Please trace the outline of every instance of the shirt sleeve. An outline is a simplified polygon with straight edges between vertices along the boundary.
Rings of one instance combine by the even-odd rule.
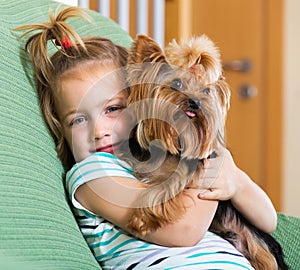
[[[67,172],[66,177],[66,187],[70,198],[74,206],[79,209],[85,209],[80,203],[76,201],[74,194],[78,187],[92,180],[105,177],[111,177],[115,176],[129,178],[136,180],[137,179],[133,176],[133,172],[130,166],[125,162],[119,159],[115,156],[111,154],[102,152],[98,152],[89,156],[81,162],[77,163]]]

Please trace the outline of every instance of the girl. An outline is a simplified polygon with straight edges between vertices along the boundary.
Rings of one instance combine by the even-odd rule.
[[[186,213],[177,223],[168,225],[137,239],[130,235],[126,226],[137,198],[146,188],[145,184],[135,180],[129,165],[112,155],[114,150],[129,139],[132,123],[132,118],[126,108],[126,100],[129,93],[123,81],[122,67],[126,66],[127,49],[114,44],[109,39],[94,37],[81,39],[65,21],[73,16],[87,17],[81,9],[72,7],[63,10],[55,16],[50,15],[50,22],[42,24],[21,26],[17,30],[28,30],[25,35],[36,30],[40,30],[28,39],[26,48],[30,54],[35,75],[40,106],[44,117],[55,140],[58,154],[68,172],[67,179],[67,188],[79,225],[86,240],[103,269],[253,269],[249,263],[231,244],[220,237],[207,231],[216,210],[219,199],[231,199],[235,206],[255,225],[267,232],[272,232],[276,225],[276,213],[266,194],[236,167],[228,151],[225,151],[225,161],[220,175],[210,191],[201,194],[201,199],[197,198],[200,191],[188,188],[185,203]],[[61,47],[50,57],[47,51],[48,40]],[[86,176],[85,171],[91,173]],[[257,209],[254,216],[253,209]]]

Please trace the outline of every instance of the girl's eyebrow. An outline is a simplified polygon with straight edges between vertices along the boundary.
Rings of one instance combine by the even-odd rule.
[[[107,100],[107,104],[108,102],[117,101],[122,101],[125,99],[122,97],[116,96],[112,98]]]
[[[66,113],[65,116],[62,117],[62,121],[65,121],[67,117],[73,114],[75,114],[79,111],[78,110],[74,110],[76,109],[72,110]]]
[[[102,100],[99,104],[101,103],[104,104],[104,107],[106,103],[107,104],[111,102],[122,102],[122,101],[127,99],[122,96],[119,95],[121,94],[117,94],[112,97],[111,98]]]
[[[114,96],[109,99],[109,101],[112,100],[125,100],[123,99],[127,100],[128,97],[125,95],[124,90],[122,90],[120,91],[114,95]]]

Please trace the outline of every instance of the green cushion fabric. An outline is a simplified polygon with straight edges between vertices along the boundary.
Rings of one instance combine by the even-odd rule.
[[[9,0],[11,1],[0,1],[0,144],[0,256],[7,261],[20,262],[30,262],[30,270],[35,264],[38,269],[100,269],[81,234],[67,202],[63,184],[63,177],[64,171],[55,151],[55,145],[41,117],[32,79],[32,71],[25,73],[28,67],[18,33],[11,31],[11,29],[23,24],[48,21],[48,10],[50,5],[54,11],[58,3],[47,0]],[[117,24],[95,12],[89,12],[94,19],[94,23],[85,22],[81,19],[71,19],[71,23],[82,37],[94,35],[106,36],[122,46],[130,46],[131,38]],[[5,266],[0,269],[10,269]]]
[[[285,260],[291,270],[300,270],[300,218],[287,215],[283,213],[278,213],[278,224],[276,230],[273,235],[281,245],[285,256]]]

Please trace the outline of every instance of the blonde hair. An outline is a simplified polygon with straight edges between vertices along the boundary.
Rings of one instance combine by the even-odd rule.
[[[26,43],[25,48],[30,55],[35,78],[36,88],[38,96],[40,108],[44,119],[48,126],[54,138],[58,155],[66,169],[69,169],[75,162],[71,151],[63,135],[61,124],[55,110],[55,91],[59,86],[59,80],[63,74],[78,67],[83,64],[92,63],[98,63],[103,64],[109,62],[113,64],[118,68],[126,65],[127,51],[124,47],[118,46],[108,39],[101,37],[80,38],[71,26],[66,23],[66,20],[72,17],[81,17],[90,20],[89,16],[85,13],[83,9],[76,7],[69,7],[60,11],[56,10],[54,16],[49,9],[49,17],[50,21],[39,24],[30,24],[21,26],[15,29],[16,31],[27,30],[21,37],[27,36],[32,33],[38,31],[29,37]],[[49,40],[57,47],[57,51],[50,57],[48,47]],[[67,40],[70,46],[64,46],[62,40]]]

